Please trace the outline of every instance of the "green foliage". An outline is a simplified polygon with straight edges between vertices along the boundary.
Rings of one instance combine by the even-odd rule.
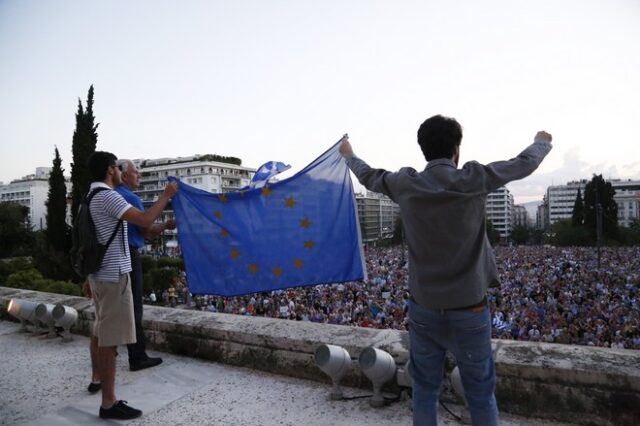
[[[582,227],[576,227],[572,226],[572,222],[569,220],[560,220],[553,225],[552,230],[552,237],[551,242],[556,245],[561,246],[588,246],[593,245],[595,241],[586,228]]]
[[[37,290],[37,285],[36,283],[43,280],[43,277],[41,273],[35,269],[30,269],[26,270],[20,271],[10,274],[5,283],[5,286],[13,288],[17,288],[33,290]]]
[[[584,225],[584,206],[582,196],[579,188],[577,195],[574,205],[572,213],[572,223],[571,221],[573,227],[578,227]]]
[[[89,157],[96,149],[98,135],[96,131],[99,124],[95,124],[95,119],[93,113],[93,98],[94,92],[93,85],[91,85],[88,94],[86,104],[86,110],[83,109],[82,102],[78,99],[78,110],[76,114],[76,127],[73,135],[72,146],[73,162],[71,166],[72,198],[72,217],[74,220],[83,195],[86,193],[91,182],[90,174],[87,162]]]
[[[30,227],[28,217],[28,208],[15,203],[7,202],[1,202],[0,207],[0,258],[22,256],[30,254],[33,245],[34,239],[33,233]]]
[[[69,249],[62,251],[52,246],[49,242],[44,232],[36,232],[36,241],[33,252],[34,265],[45,277],[53,279],[67,281],[67,280],[79,282],[82,281],[72,270],[69,253]],[[66,227],[67,234],[63,237],[66,241],[70,241],[70,228]]]
[[[596,237],[597,213],[596,204],[598,200],[602,208],[602,213],[603,239],[616,240],[618,237],[618,226],[617,222],[618,210],[617,204],[614,200],[615,191],[610,183],[604,181],[602,175],[594,175],[591,181],[587,183],[584,196],[584,225],[592,236]]]
[[[15,288],[63,294],[79,296],[82,295],[81,289],[79,285],[69,282],[55,280],[43,278],[42,274],[35,269],[28,269],[12,273],[6,280],[5,286]]]
[[[64,294],[68,295],[81,296],[82,294],[81,285],[66,281],[59,281],[51,280],[47,279],[44,287],[41,291],[53,293]]]
[[[4,285],[5,282],[8,276],[16,272],[27,270],[33,268],[32,263],[30,259],[25,257],[16,258],[5,260],[0,260],[0,285]]]
[[[634,219],[628,228],[622,227],[619,230],[620,242],[625,245],[632,246],[636,245],[640,245],[640,219]]]
[[[157,260],[157,267],[160,268],[168,267],[173,268],[180,269],[184,269],[184,267],[183,260],[179,257],[159,257]]]
[[[70,249],[68,226],[66,222],[67,193],[64,176],[58,149],[56,146],[52,170],[49,179],[49,185],[48,198],[46,202],[46,207],[47,211],[46,218],[47,227],[46,232],[46,239],[49,246],[55,250],[68,252]]]
[[[159,268],[152,269],[144,275],[143,279],[144,283],[144,292],[148,294],[153,288],[156,292],[160,292],[165,289],[168,289],[179,275],[179,270],[171,267],[165,267]]]
[[[157,268],[157,263],[155,259],[153,257],[149,256],[141,256],[141,262],[143,274],[145,274],[151,270]]]
[[[204,154],[206,155],[199,156],[199,160],[212,161],[237,165],[240,166],[242,165],[242,160],[236,157],[225,156],[221,156],[216,154]]]
[[[536,245],[540,245],[544,243],[545,243],[545,238],[544,231],[541,229],[534,229],[530,230],[530,238],[529,240],[531,244]]]
[[[530,236],[530,231],[527,227],[522,225],[518,225],[511,231],[510,238],[515,244],[520,245],[526,244],[529,240]]]

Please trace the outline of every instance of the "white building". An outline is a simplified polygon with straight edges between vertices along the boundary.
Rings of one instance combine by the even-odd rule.
[[[582,178],[582,180],[569,182],[565,185],[557,185],[548,187],[546,195],[547,205],[547,217],[546,224],[550,226],[560,220],[567,219],[571,219],[575,202],[578,194],[578,189],[581,192],[583,199],[587,180]]]
[[[514,205],[513,212],[513,226],[515,227],[519,226],[527,228],[531,227],[530,226],[530,220],[529,215],[526,208],[522,205]]]
[[[12,181],[8,184],[4,185],[0,185],[0,202],[11,202],[19,204],[28,208],[28,218],[33,230],[39,230],[46,229],[46,202],[48,195],[49,185],[48,181],[51,167],[37,167],[34,174],[28,175]]]
[[[585,179],[578,181],[572,181],[564,185],[551,186],[547,188],[545,211],[547,216],[546,225],[549,226],[563,219],[571,219],[576,198],[579,189],[583,198],[586,186],[588,181]],[[606,182],[611,184],[615,192],[614,199],[618,206],[618,225],[628,227],[633,219],[640,219],[640,180],[633,180],[607,179]]]
[[[235,191],[249,185],[256,169],[218,161],[213,161],[214,156],[208,155],[196,156],[183,157],[133,160],[141,174],[140,187],[136,193],[142,200],[145,209],[149,208],[156,200],[166,185],[168,176],[175,176],[185,183],[203,190],[214,193],[219,193]],[[168,247],[175,246],[175,237],[176,231],[165,231],[169,240]],[[159,219],[163,221],[173,216],[172,210],[166,210]]]
[[[492,221],[493,226],[500,234],[501,238],[508,238],[513,228],[513,218],[514,202],[513,197],[509,190],[505,187],[501,187],[495,191],[488,194],[486,204],[486,218]]]
[[[392,237],[395,229],[395,222],[400,213],[400,207],[385,195],[369,191],[364,195],[359,193],[355,195],[363,242],[369,242]]]
[[[640,180],[622,180],[617,179],[613,180],[608,180],[612,185],[615,191],[614,199],[618,206],[618,222],[619,226],[629,227],[631,223],[634,219],[640,219]]]

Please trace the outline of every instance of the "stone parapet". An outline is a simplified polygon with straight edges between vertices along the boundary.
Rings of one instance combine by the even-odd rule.
[[[314,352],[320,344],[328,343],[344,347],[355,361],[365,347],[374,346],[390,353],[398,366],[404,366],[408,358],[409,341],[407,332],[352,327],[176,309],[145,305],[144,326],[148,346],[158,350],[290,376],[329,383],[328,379],[314,364]],[[496,394],[501,410],[510,413],[582,424],[640,425],[640,351],[599,348],[580,346],[496,340],[496,368],[498,379]],[[86,298],[0,287],[0,317],[7,319],[6,309],[10,300],[16,298],[54,304],[61,303],[75,308],[79,313],[74,332],[89,335],[94,318],[94,308]],[[355,364],[353,371],[344,382],[353,386],[366,387],[370,384]]]

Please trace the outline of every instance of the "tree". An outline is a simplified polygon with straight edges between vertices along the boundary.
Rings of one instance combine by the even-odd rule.
[[[618,226],[617,222],[618,210],[617,204],[614,199],[615,191],[610,183],[604,181],[602,175],[594,175],[590,182],[588,182],[585,188],[584,201],[584,226],[592,236],[597,236],[597,203],[598,201],[602,209],[602,216],[603,236],[610,239],[617,240],[618,236]]]
[[[91,182],[91,179],[87,163],[89,156],[96,150],[97,140],[97,130],[99,123],[95,125],[95,119],[93,113],[93,98],[94,92],[93,85],[91,85],[88,94],[86,104],[86,110],[84,110],[80,98],[78,101],[78,110],[76,114],[76,126],[73,137],[72,144],[73,163],[71,165],[72,199],[72,218],[75,219],[78,207]]]
[[[513,242],[518,245],[525,244],[528,242],[530,235],[529,229],[525,226],[521,225],[516,225],[510,234],[510,237]]]
[[[48,198],[46,202],[47,211],[46,216],[47,229],[46,230],[46,238],[49,245],[59,251],[68,251],[70,247],[68,239],[69,233],[67,229],[66,216],[66,198],[67,194],[64,176],[58,149],[56,146],[52,172],[49,177],[49,187]]]
[[[21,256],[30,254],[31,249],[34,239],[33,233],[30,227],[28,215],[29,211],[27,207],[15,203],[7,202],[1,202],[0,207],[0,258]]]
[[[573,227],[581,227],[584,223],[584,207],[581,192],[579,187],[572,213],[572,223],[571,221]]]
[[[569,219],[564,219],[556,222],[552,227],[552,237],[551,242],[558,246],[588,246],[593,244],[593,239],[588,230],[583,227],[574,227]]]

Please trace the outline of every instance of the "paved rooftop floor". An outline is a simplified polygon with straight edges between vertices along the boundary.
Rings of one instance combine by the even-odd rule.
[[[126,347],[119,348],[120,355],[117,359],[116,396],[143,410],[143,417],[127,422],[108,422],[97,418],[100,394],[91,395],[85,390],[91,376],[87,337],[77,335],[69,342],[36,334],[21,332],[19,324],[0,320],[0,425],[81,425],[126,423],[130,425],[334,425],[362,425],[399,426],[412,424],[409,401],[401,401],[379,409],[370,408],[367,399],[344,401],[328,401],[329,385],[270,374],[254,370],[207,362],[165,353],[149,352],[154,356],[162,356],[165,363],[155,368],[134,372],[128,370]],[[502,414],[501,425],[560,425],[556,423]],[[440,425],[456,425],[461,424],[443,410],[440,414]],[[368,394],[367,390],[346,388],[344,392],[350,395]],[[451,410],[455,413],[461,412],[461,407],[451,406]]]

